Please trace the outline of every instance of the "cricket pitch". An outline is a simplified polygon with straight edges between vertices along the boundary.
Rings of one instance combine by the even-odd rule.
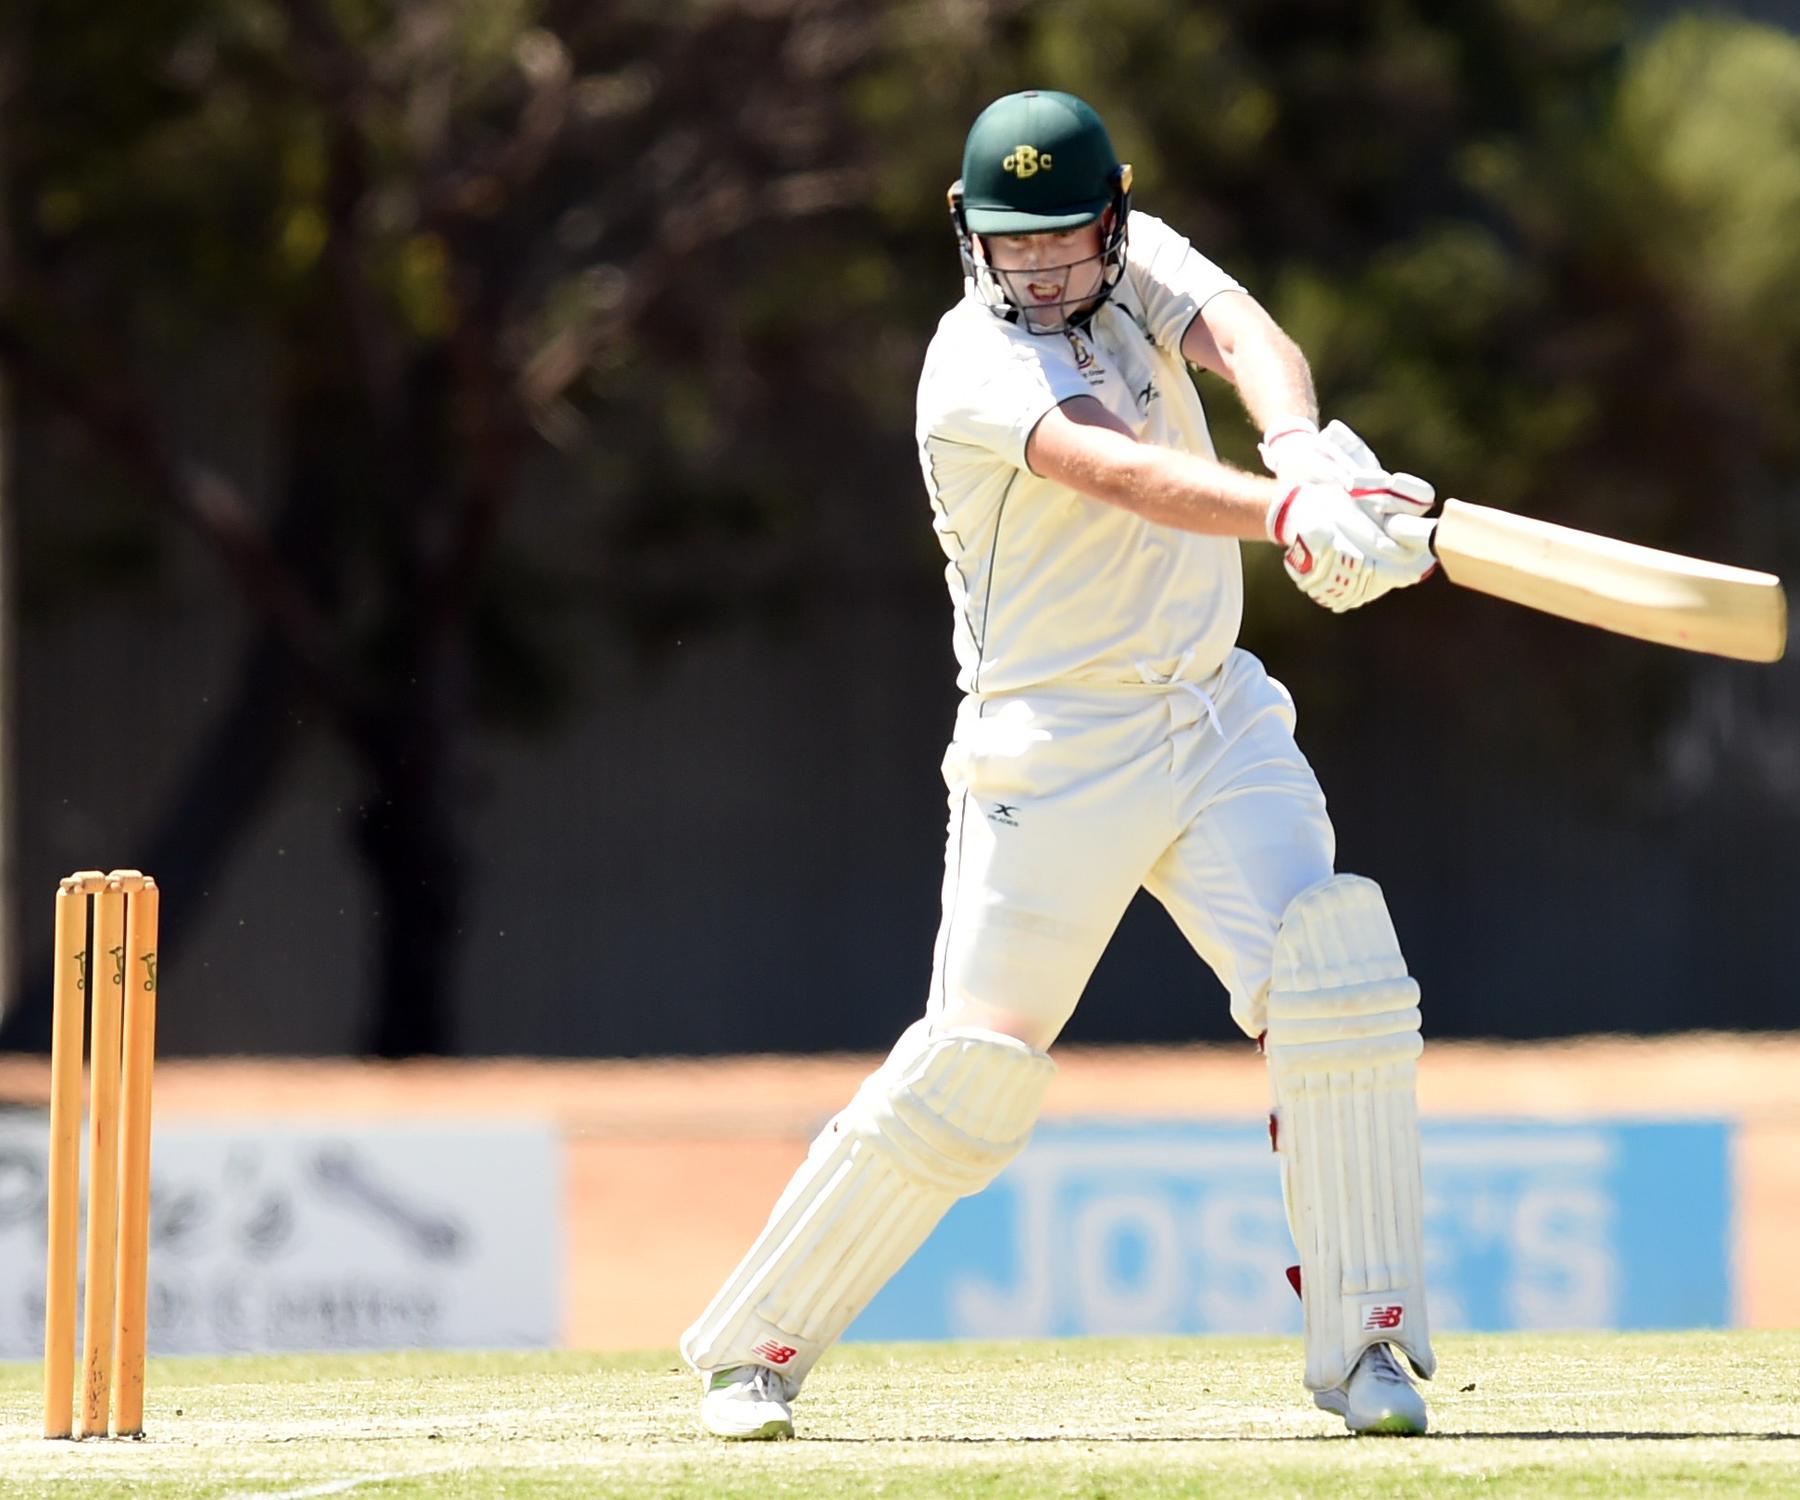
[[[1428,1387],[1434,1433],[1423,1440],[1353,1438],[1303,1396],[1296,1340],[1203,1338],[846,1346],[826,1359],[796,1408],[796,1441],[731,1445],[706,1437],[696,1425],[698,1382],[668,1353],[415,1354],[152,1361],[144,1442],[52,1442],[41,1439],[38,1367],[0,1365],[0,1490],[13,1500],[110,1500],[116,1497],[510,1497],[979,1497],[1380,1496],[1772,1496],[1800,1493],[1800,1333],[1738,1331],[1665,1334],[1447,1335],[1438,1339],[1440,1374]]]

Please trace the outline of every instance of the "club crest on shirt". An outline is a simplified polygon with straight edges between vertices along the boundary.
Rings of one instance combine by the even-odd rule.
[[[1090,385],[1102,385],[1106,379],[1106,370],[1098,362],[1093,349],[1076,329],[1067,329],[1065,334],[1075,358],[1077,369],[1087,380]]]

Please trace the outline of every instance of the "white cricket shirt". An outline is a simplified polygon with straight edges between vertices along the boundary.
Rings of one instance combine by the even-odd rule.
[[[1210,297],[1242,287],[1160,220],[1135,212],[1129,219],[1127,270],[1112,295],[1082,330],[1038,335],[992,314],[966,282],[964,298],[941,319],[926,356],[918,392],[916,436],[955,615],[954,641],[962,690],[985,695],[1059,681],[1139,682],[1141,664],[1194,681],[1212,674],[1235,642],[1241,620],[1242,580],[1238,541],[1164,527],[1029,472],[1024,455],[1029,434],[1050,409],[1078,395],[1094,396],[1144,441],[1212,456],[1207,420],[1178,345],[1193,316]]]

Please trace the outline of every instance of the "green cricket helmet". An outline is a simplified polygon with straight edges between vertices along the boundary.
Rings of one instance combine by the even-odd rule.
[[[1092,299],[1051,325],[1026,321],[1031,332],[1059,332],[1084,323],[1111,293],[1124,271],[1132,173],[1129,165],[1120,163],[1099,114],[1078,97],[1058,91],[1035,90],[1006,95],[986,107],[972,125],[965,144],[961,177],[948,191],[949,206],[965,269],[989,309],[1012,322],[1020,320],[1022,309],[976,245],[978,234],[1023,235],[1063,231],[1095,222],[1111,207],[1114,215],[1101,249],[1102,285]]]

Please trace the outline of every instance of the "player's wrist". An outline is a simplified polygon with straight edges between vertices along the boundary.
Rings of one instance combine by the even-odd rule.
[[[1341,464],[1334,450],[1324,446],[1317,422],[1303,413],[1294,412],[1279,417],[1265,428],[1258,445],[1258,452],[1268,472],[1291,483],[1336,477]]]
[[[1281,440],[1297,435],[1319,435],[1320,429],[1316,420],[1301,413],[1292,413],[1279,417],[1264,428],[1261,439],[1264,448],[1272,451]]]

